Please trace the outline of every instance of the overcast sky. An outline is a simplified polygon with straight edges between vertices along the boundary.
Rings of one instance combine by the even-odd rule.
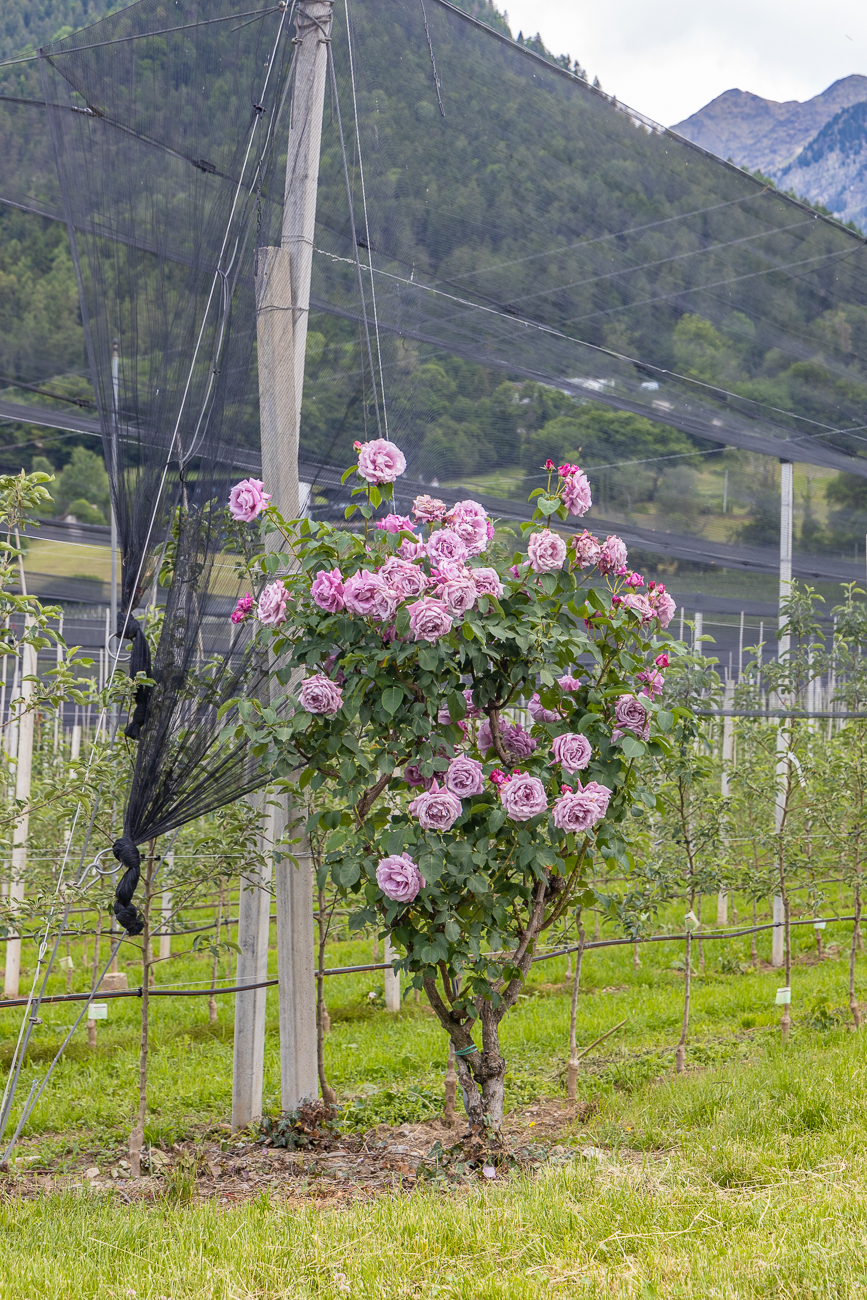
[[[505,8],[514,34],[534,35],[538,31],[554,54],[570,53],[592,76],[598,76],[604,89],[663,124],[674,125],[726,90],[735,87],[775,100],[807,100],[838,79],[856,72],[867,75],[867,5],[851,0],[677,0],[513,0],[500,0],[498,7]]]

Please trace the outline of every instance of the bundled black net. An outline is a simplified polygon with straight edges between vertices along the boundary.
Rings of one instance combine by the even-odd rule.
[[[129,929],[139,924],[131,900],[138,876],[138,845],[258,786],[263,776],[243,747],[219,741],[218,707],[228,699],[261,689],[262,667],[241,633],[228,650],[223,636],[206,640],[208,606],[215,583],[214,561],[225,543],[227,500],[235,449],[258,444],[253,271],[259,227],[266,225],[279,150],[276,133],[291,68],[291,33],[285,9],[273,7],[239,17],[237,5],[220,0],[146,0],[42,52],[42,79],[84,317],[85,333],[122,552],[122,582],[117,631],[119,642],[132,641],[131,670],[153,678],[155,686],[140,686],[126,734],[139,743],[133,782],[116,856],[129,869],[118,891],[118,916]],[[168,588],[162,630],[153,660],[135,611],[155,584],[159,564]]]

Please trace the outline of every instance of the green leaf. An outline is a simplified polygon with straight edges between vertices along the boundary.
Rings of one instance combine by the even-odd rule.
[[[626,757],[632,759],[644,756],[647,752],[646,746],[638,737],[631,735],[625,735],[621,741],[621,748]]]
[[[382,496],[379,489],[376,485],[371,485],[369,495],[369,500],[374,508],[379,507],[382,501]]]
[[[506,813],[504,809],[500,808],[495,808],[488,817],[488,832],[492,835],[496,834],[501,828],[505,822],[506,818]]]
[[[447,697],[447,704],[451,721],[455,723],[464,718],[466,714],[466,702],[462,693],[455,691],[449,693]]]
[[[666,710],[661,710],[656,713],[656,721],[660,730],[667,733],[671,728],[673,721],[673,714]]]
[[[403,689],[399,687],[388,687],[383,692],[381,698],[381,702],[384,709],[390,716],[394,717],[400,708],[405,697]]]
[[[560,502],[558,498],[547,497],[538,501],[536,509],[542,514],[547,517],[555,513],[560,507]]]

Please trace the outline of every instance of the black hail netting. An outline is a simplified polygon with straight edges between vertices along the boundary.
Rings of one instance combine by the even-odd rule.
[[[205,617],[214,564],[226,527],[225,507],[234,449],[258,440],[253,271],[259,223],[267,226],[277,156],[275,129],[289,84],[292,49],[286,10],[276,7],[239,16],[237,4],[218,0],[146,0],[42,52],[42,78],[72,248],[123,560],[118,633],[133,641],[131,673],[137,668],[155,679],[152,693],[142,688],[126,735],[139,741],[123,836],[114,851],[129,871],[119,890],[118,914],[128,928],[139,924],[130,900],[138,877],[138,845],[261,784],[261,774],[244,747],[219,741],[218,707],[229,698],[261,688],[261,663],[241,635],[229,654],[205,640]],[[144,634],[131,612],[141,604],[160,562],[172,571],[162,628],[152,666]]]
[[[406,453],[410,470],[396,490],[403,510],[417,485],[441,482],[443,495],[477,494],[494,512],[520,517],[545,458],[581,460],[594,486],[593,529],[616,531],[664,573],[692,574],[722,595],[773,599],[779,522],[778,460],[798,461],[795,573],[826,583],[861,575],[867,502],[867,312],[864,238],[697,149],[443,0],[336,0],[325,105],[301,441],[301,471],[318,515],[339,518],[347,498],[338,478],[354,440],[386,429]],[[58,222],[67,224],[86,336],[58,307],[40,332],[29,327],[25,297],[0,304],[0,379],[51,385],[89,370],[123,544],[123,621],[153,591],[162,550],[173,573],[152,674],[158,685],[135,711],[139,750],[122,851],[136,870],[133,846],[253,787],[258,779],[244,750],[220,744],[215,710],[222,700],[259,688],[261,674],[242,632],[235,645],[204,616],[217,605],[222,507],[229,482],[256,467],[259,448],[253,269],[256,248],[279,244],[289,114],[306,111],[292,100],[292,9],[216,0],[144,0],[42,52],[38,66],[7,71],[0,89],[0,261],[27,239],[49,249],[42,261],[66,285]],[[502,30],[504,24],[483,0],[465,0]],[[7,360],[3,337],[19,341]],[[810,503],[827,488],[822,512]]]

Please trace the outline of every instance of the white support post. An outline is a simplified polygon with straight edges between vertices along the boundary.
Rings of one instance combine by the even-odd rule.
[[[171,923],[172,911],[172,893],[170,888],[174,865],[174,849],[166,855],[164,866],[167,876],[164,880],[164,886],[161,899],[161,928],[163,932],[160,936],[159,947],[159,957],[162,962],[171,958],[172,942],[171,933],[166,933]]]
[[[266,999],[267,989],[259,988],[246,993],[236,993],[235,1000],[232,1106],[232,1130],[244,1128],[261,1117],[263,1100]],[[261,872],[252,871],[242,877],[240,883],[237,942],[240,950],[237,957],[236,982],[238,986],[261,983],[267,979],[268,947],[271,899],[271,858],[267,851],[268,845],[263,834],[265,862]]]
[[[730,791],[730,777],[733,763],[734,741],[734,718],[726,715],[723,720],[721,787],[721,797],[728,798]],[[724,926],[728,924],[728,892],[720,891],[717,897],[717,926]],[[730,676],[724,686],[723,709],[725,714],[730,714],[734,704],[734,679]]]
[[[793,507],[793,464],[783,461],[781,466],[780,549],[779,582],[779,615],[778,629],[781,633],[786,622],[782,607],[790,597],[792,576]],[[786,782],[788,778],[788,741],[786,728],[782,719],[777,731],[776,746],[777,756],[775,810],[775,832],[780,833],[784,814]],[[784,962],[785,944],[784,925],[784,902],[781,896],[775,895],[773,901],[773,917],[775,924],[772,941],[772,967],[781,967]],[[778,656],[781,662],[788,657],[790,646],[788,633],[778,636]],[[785,702],[781,699],[779,703],[782,707]]]
[[[703,655],[703,644],[701,639],[703,635],[703,613],[699,611],[694,614],[694,627],[693,646],[694,652],[698,655]]]
[[[385,971],[385,988],[384,993],[386,1010],[394,1013],[399,1012],[401,1007],[400,974],[389,969]],[[388,936],[384,944],[384,961],[389,964],[397,955]]]
[[[257,337],[263,477],[273,504],[287,519],[300,515],[303,505],[298,473],[298,452],[310,295],[321,138],[334,0],[299,0],[295,12],[296,50],[280,247],[259,249],[256,272]],[[293,1110],[300,1100],[318,1095],[312,861],[304,836],[294,847],[298,868],[286,858],[275,862],[282,1108]],[[292,814],[284,797],[278,809],[271,809],[270,833],[274,844]]]
[[[9,898],[13,904],[24,900],[27,851],[26,845],[29,828],[29,805],[31,790],[34,725],[34,713],[28,710],[35,686],[25,678],[36,675],[36,651],[26,644],[22,649],[21,687],[18,706],[19,710],[15,799],[23,808],[14,825],[12,841],[11,874],[9,885]],[[11,998],[18,997],[21,965],[21,939],[12,937],[6,944],[4,995]],[[26,625],[32,621],[28,615]]]

